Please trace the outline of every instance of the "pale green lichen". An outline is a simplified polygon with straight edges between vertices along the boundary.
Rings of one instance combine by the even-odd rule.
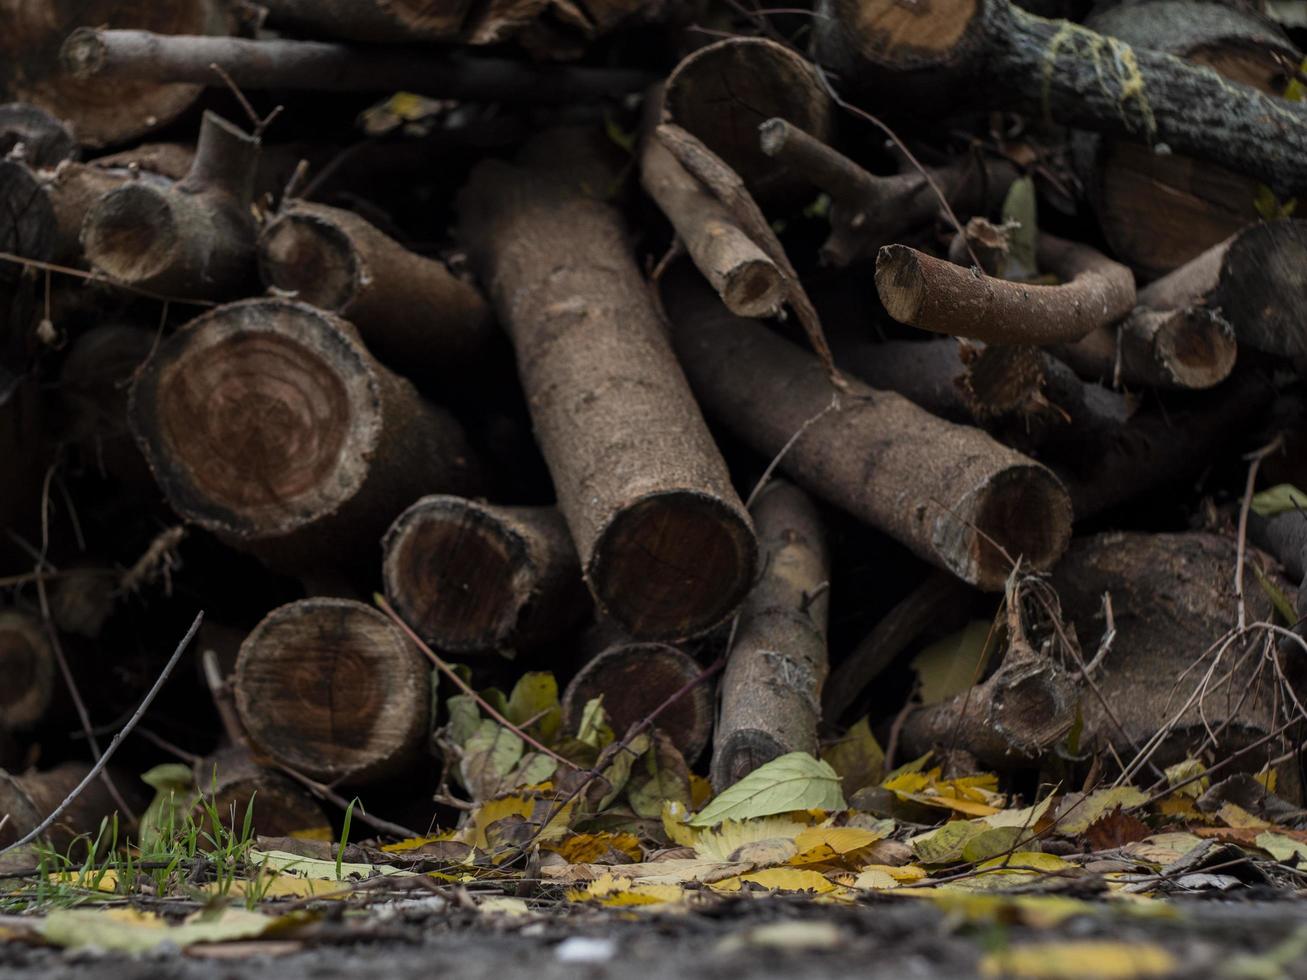
[[[1043,56],[1041,101],[1044,117],[1052,123],[1051,100],[1052,87],[1058,60],[1065,50],[1070,52],[1073,58],[1082,58],[1092,62],[1098,88],[1116,103],[1122,122],[1128,130],[1137,131],[1150,146],[1155,140],[1157,133],[1156,119],[1146,94],[1144,78],[1132,48],[1118,39],[1099,34],[1064,20],[1047,44]],[[1133,118],[1127,107],[1133,101],[1138,118]]]

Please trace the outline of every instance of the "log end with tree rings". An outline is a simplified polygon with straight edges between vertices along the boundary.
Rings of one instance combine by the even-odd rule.
[[[385,536],[383,568],[386,595],[400,616],[422,637],[440,649],[461,653],[491,651],[555,638],[576,623],[585,608],[579,562],[561,515],[551,507],[503,508],[453,496],[425,496],[398,517]]]
[[[0,730],[21,731],[34,727],[45,720],[55,695],[56,684],[63,684],[57,676],[57,665],[45,631],[37,619],[15,610],[0,611],[0,683]]]
[[[68,36],[89,25],[142,29],[164,34],[207,35],[228,33],[230,23],[225,4],[209,0],[51,0],[40,2],[11,1],[5,5],[5,29],[0,35],[0,94],[34,104],[69,122],[78,141],[91,147],[124,142],[166,125],[191,107],[200,95],[203,86],[188,84],[161,84],[144,81],[118,81],[109,86],[98,80],[82,80],[61,63],[60,50]],[[95,52],[84,44],[76,49],[79,58],[94,60]]]
[[[357,493],[364,482],[382,430],[381,384],[365,352],[336,317],[303,304],[253,299],[221,307],[201,317],[169,338],[145,367],[133,388],[130,416],[134,432],[170,502],[181,515],[221,534],[254,539],[286,533],[334,512]]]
[[[82,245],[88,258],[100,269],[119,282],[137,284],[156,282],[167,270],[183,247],[179,215],[169,194],[159,186],[141,183],[127,183],[105,195],[87,212],[82,232]]]
[[[398,773],[417,759],[428,730],[430,711],[430,668],[394,621],[369,606],[348,599],[316,598],[297,601],[276,609],[260,622],[242,644],[233,680],[236,707],[242,724],[255,744],[272,759],[307,776],[329,782],[364,783]]]
[[[1123,329],[1121,339],[1123,362],[1134,364],[1145,362],[1153,365],[1149,375],[1155,382],[1170,381],[1166,386],[1197,390],[1213,387],[1228,377],[1236,362],[1238,344],[1232,327],[1219,310],[1204,306],[1191,306],[1180,309],[1165,311],[1140,310]],[[1142,321],[1154,320],[1151,329],[1145,329]],[[1123,381],[1126,372],[1123,364]]]
[[[983,12],[986,0],[955,0],[926,4],[906,4],[889,0],[823,0],[818,4],[814,27],[814,48],[822,62],[843,71],[865,64],[900,72],[954,64],[967,49],[973,26]]]
[[[652,639],[671,640],[697,635],[725,620],[738,606],[750,589],[757,560],[757,544],[748,515],[729,500],[685,487],[654,492],[621,508],[601,531],[592,548],[585,574],[591,590],[606,613],[631,635]]]
[[[275,288],[293,292],[298,299],[324,309],[345,313],[358,293],[365,270],[361,265],[358,254],[346,232],[324,214],[306,210],[284,213],[269,224],[259,241],[260,269],[266,282]]]
[[[800,55],[778,43],[762,38],[731,38],[704,47],[685,58],[670,75],[666,83],[665,106],[671,120],[699,138],[740,176],[753,194],[761,200],[798,199],[811,192],[804,180],[764,154],[758,143],[758,126],[771,117],[781,118],[823,140],[830,138],[834,124],[834,108],[812,66]]]
[[[611,647],[584,665],[568,685],[561,699],[565,730],[574,731],[579,727],[586,703],[600,696],[610,726],[619,738],[702,673],[702,668],[693,658],[678,648],[657,643],[631,643]],[[714,701],[712,684],[706,681],[697,685],[659,715],[654,726],[664,732],[681,752],[687,762],[692,764],[708,743],[713,727]]]

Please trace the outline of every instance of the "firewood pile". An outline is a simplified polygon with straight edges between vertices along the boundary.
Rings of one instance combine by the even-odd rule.
[[[1165,785],[1165,771],[1195,761],[1216,776],[1274,773],[1280,796],[1299,802],[1307,493],[1307,224],[1291,216],[1307,182],[1302,34],[1250,3],[1193,0],[844,2],[768,11],[749,3],[531,0],[482,5],[391,0],[0,1],[0,843],[17,842],[57,808],[56,843],[141,812],[150,767],[181,762],[221,812],[253,810],[265,836],[338,824],[353,797],[381,836],[455,825],[477,802],[550,780],[586,808],[655,818],[661,783],[618,798],[612,746],[723,790],[781,755],[827,753],[857,728],[885,771],[930,752],[945,776],[988,770],[1019,786]],[[204,621],[171,671],[168,656],[200,610]],[[112,746],[113,758],[66,807],[59,804]]]

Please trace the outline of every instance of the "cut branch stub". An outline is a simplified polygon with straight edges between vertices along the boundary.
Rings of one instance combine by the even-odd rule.
[[[266,228],[259,239],[259,265],[265,284],[294,293],[298,299],[350,318],[376,357],[408,373],[454,376],[476,366],[497,339],[488,304],[473,286],[455,277],[441,262],[412,253],[354,213],[322,205],[296,201],[289,204]]]
[[[759,147],[757,133],[759,125],[773,116],[786,120],[820,140],[827,141],[834,131],[834,106],[811,65],[803,57],[783,45],[761,38],[736,37],[713,43],[687,56],[667,78],[665,100],[669,120],[697,137],[739,175],[754,196],[765,203],[800,200],[808,192],[806,179],[766,155]]]
[[[91,263],[122,283],[189,298],[222,298],[240,294],[254,277],[256,228],[250,209],[260,142],[209,111],[204,114],[195,159],[185,179],[167,186],[131,180],[101,197],[86,215],[81,232],[81,243]]]
[[[577,731],[587,702],[600,696],[610,725],[619,738],[703,672],[694,659],[678,648],[656,643],[626,643],[609,648],[584,665],[565,689],[561,700],[565,730]],[[706,682],[698,685],[660,714],[655,724],[681,752],[687,763],[693,764],[709,741],[713,725],[713,686]]]
[[[1196,390],[1210,388],[1224,380],[1233,369],[1237,354],[1237,341],[1232,327],[1218,310],[1203,305],[1193,305],[1170,310],[1158,310],[1140,306],[1117,326],[1099,328],[1073,344],[1057,346],[1055,354],[1083,377],[1110,384]]]
[[[166,34],[227,34],[231,26],[228,4],[213,0],[0,0],[0,22],[6,26],[0,34],[0,98],[29,102],[70,123],[79,142],[93,146],[124,142],[172,122],[196,101],[201,91],[199,85],[161,84],[149,80],[125,81],[111,86],[78,79],[61,70],[59,49],[73,29],[89,24],[146,29]]]
[[[1044,235],[1039,236],[1039,263],[1065,280],[1061,286],[1032,285],[993,278],[899,244],[883,247],[877,257],[876,286],[885,308],[897,321],[929,331],[997,343],[1038,345],[1075,342],[1097,328],[1112,324],[1129,313],[1135,302],[1134,278],[1130,270],[1090,248]]]
[[[23,731],[34,727],[46,720],[62,680],[57,673],[57,664],[46,633],[38,619],[15,610],[0,611],[0,676],[5,679],[0,688],[0,729],[8,731]]]
[[[610,206],[579,191],[572,182],[593,169],[593,160],[579,159],[573,168],[556,159],[549,170],[486,161],[478,166],[457,201],[461,235],[511,337],[537,435],[590,588],[603,610],[637,639],[667,639],[694,635],[722,621],[736,608],[751,584],[757,548],[750,522],[674,356],[646,284],[630,256],[620,215]]]
[[[33,169],[53,167],[76,156],[78,147],[66,126],[41,108],[21,102],[0,104],[0,158],[8,157],[21,147],[19,158]]]
[[[874,176],[826,143],[782,119],[771,118],[759,127],[760,150],[829,195],[832,203],[830,217],[831,231],[820,252],[823,263],[841,268],[933,220],[943,209],[937,193],[923,174],[915,171],[889,176]],[[998,209],[1017,172],[1007,161],[969,159],[945,167],[928,169],[931,177],[956,213],[989,212]]]
[[[422,400],[409,382],[386,370],[371,357],[348,322],[304,304],[280,300],[249,300],[220,307],[195,320],[162,343],[134,384],[129,410],[131,427],[170,503],[179,514],[278,565],[291,567],[370,554],[385,527],[407,504],[432,489],[467,493],[478,481],[461,426],[448,413]]]
[[[399,773],[417,761],[429,729],[430,701],[430,669],[420,653],[389,618],[369,606],[347,599],[316,598],[297,601],[273,610],[251,633],[241,646],[233,681],[236,707],[243,727],[259,750],[279,763],[318,780],[361,784]]]
[[[696,393],[707,412],[761,454],[771,458],[797,436],[779,465],[798,484],[898,539],[928,561],[985,590],[1001,589],[1018,556],[1035,569],[1048,568],[1064,550],[1070,535],[1071,508],[1066,492],[1049,470],[973,428],[943,422],[894,393],[876,391],[850,379],[847,391],[835,398],[824,371],[816,359],[752,321],[734,317],[693,276],[664,276],[663,294],[678,351]]]
[[[1245,174],[1176,154],[1159,154],[1141,143],[1079,134],[1074,142],[1075,161],[1111,252],[1124,262],[1155,275],[1174,269],[1257,219],[1257,181]],[[1151,0],[1113,5],[1089,18],[1086,26],[1141,48],[1165,52],[1212,69],[1225,77],[1275,96],[1283,92],[1286,76],[1303,58],[1279,27],[1249,5],[1185,0]]]
[[[557,638],[577,623],[587,605],[577,556],[562,515],[553,507],[500,507],[452,496],[426,496],[397,517],[384,538],[383,574],[387,598],[407,623],[432,646],[453,652],[481,652],[536,644]]]
[[[233,746],[221,750],[197,762],[194,767],[195,782],[202,799],[197,799],[192,809],[192,817],[211,834],[214,830],[206,823],[210,806],[229,824],[233,812],[240,827],[248,808],[253,804],[253,834],[271,837],[289,837],[303,832],[330,827],[330,822],[317,802],[294,781],[276,771],[260,767],[245,749]]]
[[[1307,221],[1284,219],[1254,225],[1218,244],[1140,291],[1139,299],[1142,305],[1161,310],[1173,310],[1200,304],[1218,311],[1231,325],[1240,345],[1287,357],[1307,356],[1307,330],[1301,313],[1307,294]]]
[[[960,111],[959,92],[969,104],[992,111],[1000,107],[1066,125],[1125,137],[1215,163],[1264,182],[1282,196],[1307,191],[1307,105],[1282,100],[1165,53],[1136,47],[1065,21],[1048,21],[1023,11],[1008,0],[959,0],[943,5],[905,5],[895,0],[822,0],[813,22],[817,57],[840,74],[847,90],[873,89],[881,105],[903,96],[916,111]]]
[[[718,793],[774,758],[796,751],[817,755],[822,688],[828,671],[827,637],[830,561],[820,517],[812,501],[792,484],[776,480],[762,490],[752,508],[761,551],[763,573],[743,606],[721,686],[721,712],[714,734],[711,780]]]

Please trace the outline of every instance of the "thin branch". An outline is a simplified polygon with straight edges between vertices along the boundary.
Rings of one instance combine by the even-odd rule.
[[[1237,600],[1237,628],[1241,633],[1246,627],[1246,608],[1243,583],[1248,516],[1255,487],[1256,476],[1262,460],[1280,449],[1283,443],[1283,434],[1279,434],[1270,443],[1245,457],[1250,463],[1244,494],[1239,512],[1235,580],[1235,589]]]

